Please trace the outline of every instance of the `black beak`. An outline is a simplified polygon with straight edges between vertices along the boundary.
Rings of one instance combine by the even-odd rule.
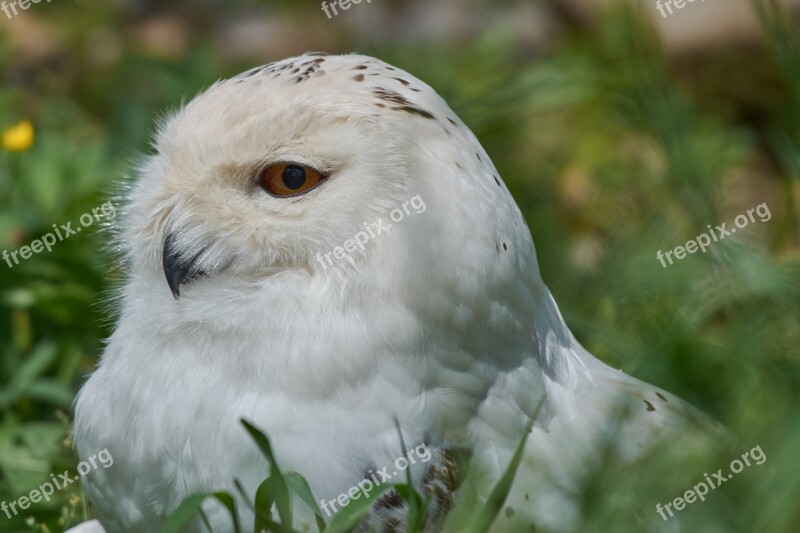
[[[195,263],[202,252],[197,254],[188,260],[182,257],[179,252],[175,247],[175,235],[171,232],[166,238],[163,251],[163,267],[167,281],[173,295],[176,300],[180,297],[180,288],[181,284],[192,279],[201,273],[194,269]]]

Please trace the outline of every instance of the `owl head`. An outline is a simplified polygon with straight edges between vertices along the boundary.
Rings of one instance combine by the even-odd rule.
[[[154,143],[154,153],[139,166],[139,178],[131,189],[121,240],[133,274],[160,278],[166,296],[198,299],[225,297],[225,291],[255,290],[265,280],[287,276],[320,277],[342,284],[355,283],[372,272],[373,278],[387,275],[386,269],[408,273],[404,283],[417,276],[440,278],[450,284],[479,283],[478,277],[496,262],[496,255],[532,253],[532,243],[520,214],[479,142],[434,90],[411,75],[374,58],[357,55],[332,56],[309,54],[262,66],[216,84],[161,121]]]

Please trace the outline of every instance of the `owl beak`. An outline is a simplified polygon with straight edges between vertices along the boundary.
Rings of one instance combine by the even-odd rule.
[[[202,251],[187,261],[180,255],[180,251],[176,247],[174,233],[169,233],[166,239],[163,250],[163,268],[170,289],[176,301],[180,296],[180,287],[183,283],[192,279],[201,273],[196,270],[195,265]]]

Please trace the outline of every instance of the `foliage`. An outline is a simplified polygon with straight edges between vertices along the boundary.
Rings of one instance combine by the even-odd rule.
[[[410,71],[436,88],[480,138],[524,213],[536,243],[542,273],[578,339],[603,361],[684,397],[731,428],[748,449],[760,444],[768,457],[765,468],[749,471],[681,514],[681,527],[688,531],[794,531],[799,525],[800,464],[795,455],[800,446],[800,260],[800,199],[800,50],[797,29],[773,0],[754,2],[767,45],[722,47],[704,51],[699,58],[665,54],[641,13],[631,7],[614,6],[594,25],[572,28],[548,51],[533,61],[508,40],[503,26],[492,26],[476,42],[431,45],[409,41],[389,45],[340,37],[332,51],[357,48]],[[0,27],[0,131],[30,120],[34,130],[33,144],[15,143],[21,150],[0,149],[0,249],[11,251],[103,204],[125,178],[137,153],[147,152],[153,117],[219,79],[253,65],[248,60],[229,61],[216,50],[207,30],[210,13],[223,17],[227,9],[208,3],[190,14],[191,23],[190,45],[180,54],[159,54],[130,37],[132,15],[114,3],[77,6],[68,3],[36,6],[38,18],[55,28],[65,49],[51,64],[17,55]],[[92,370],[114,319],[108,300],[120,275],[105,247],[104,225],[99,224],[11,268],[0,261],[0,501],[13,501],[56,473],[76,466],[68,430],[71,404],[84,376]],[[647,474],[631,471],[625,481],[598,473],[584,487],[585,530],[635,528],[635,513],[653,513],[653,507],[634,510],[630,486],[636,486],[637,502],[667,502],[697,481],[702,465],[677,465],[663,460]],[[2,531],[60,531],[90,516],[79,490],[68,488],[11,520],[0,516]],[[674,247],[764,201],[773,217],[665,269],[655,254]],[[255,499],[257,508],[278,507],[280,520],[291,522],[287,494],[311,505],[300,474],[280,473],[272,453],[266,455],[275,470]],[[362,508],[352,507],[350,513],[327,524],[328,530],[346,531]],[[103,60],[110,36],[121,40],[114,61]],[[200,508],[204,495],[186,503],[187,518]],[[727,465],[727,455],[704,465]],[[230,495],[210,494],[228,506]],[[269,442],[256,437],[266,454]]]

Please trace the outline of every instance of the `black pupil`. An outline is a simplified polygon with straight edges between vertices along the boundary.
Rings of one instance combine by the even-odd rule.
[[[306,172],[304,168],[294,165],[289,165],[284,170],[282,176],[284,184],[288,189],[293,190],[301,188],[306,183]]]

